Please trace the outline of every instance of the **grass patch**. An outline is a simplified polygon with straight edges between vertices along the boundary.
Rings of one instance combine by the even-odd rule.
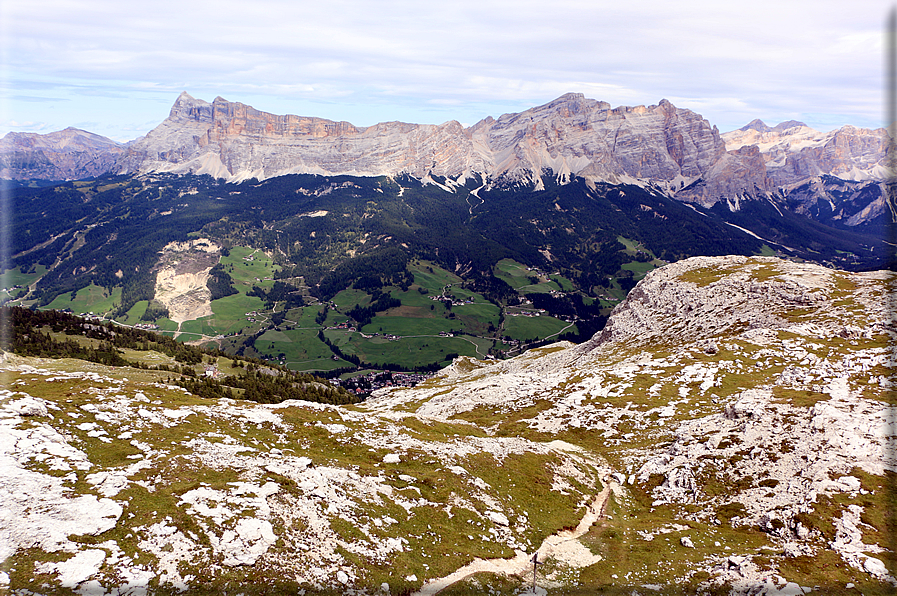
[[[808,408],[813,407],[817,402],[829,400],[831,396],[824,393],[806,390],[798,390],[776,385],[773,389],[773,401],[777,401],[789,404],[796,407],[801,407]]]
[[[68,309],[77,314],[84,313],[105,314],[110,312],[116,308],[120,302],[122,288],[115,288],[110,291],[105,288],[93,284],[77,291],[74,297],[69,293],[63,294],[56,297],[46,308],[61,310]]]
[[[549,337],[555,335],[570,324],[550,316],[526,317],[528,316],[514,316],[505,318],[503,326],[503,335],[519,340],[531,340]]]

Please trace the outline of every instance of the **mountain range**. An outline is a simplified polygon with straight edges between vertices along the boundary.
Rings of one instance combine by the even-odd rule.
[[[145,136],[123,145],[87,132],[70,129],[47,135],[10,133],[0,141],[2,177],[12,179],[80,179],[104,173],[129,174],[160,172],[207,174],[232,182],[300,173],[323,175],[445,177],[458,182],[479,174],[491,184],[533,183],[538,190],[547,171],[560,181],[576,175],[592,181],[649,185],[677,198],[709,206],[720,200],[737,201],[739,196],[783,192],[826,175],[854,182],[876,183],[886,179],[892,141],[884,129],[870,130],[847,126],[824,134],[793,120],[770,128],[759,119],[736,131],[720,134],[715,126],[696,113],[663,100],[652,106],[618,107],[571,92],[546,104],[517,113],[485,118],[467,129],[455,120],[436,126],[387,121],[366,128],[319,118],[271,114],[218,97],[210,103],[183,93],[176,100],[167,119]]]
[[[617,108],[576,94],[471,126],[386,123],[364,128],[323,119],[271,115],[219,98],[210,103],[181,94],[164,123],[126,146],[73,128],[48,135],[6,135],[0,147],[13,221],[0,291],[15,329],[12,353],[0,353],[0,588],[19,594],[447,594],[733,594],[745,596],[892,594],[897,578],[894,516],[895,454],[893,272],[872,270],[895,266],[888,238],[897,211],[884,186],[893,145],[885,132],[845,127],[825,134],[793,121],[770,127],[760,120],[724,135],[699,115],[669,104]]]

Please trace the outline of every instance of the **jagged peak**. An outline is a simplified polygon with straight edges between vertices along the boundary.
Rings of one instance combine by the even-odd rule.
[[[203,100],[195,98],[184,90],[178,97],[170,110],[169,119],[188,118],[197,119],[198,117],[196,110],[211,105]]]
[[[556,109],[564,107],[569,108],[571,107],[578,108],[582,106],[597,103],[596,100],[587,98],[583,93],[570,92],[562,95],[546,104],[531,109],[524,112],[538,111],[544,109]]]

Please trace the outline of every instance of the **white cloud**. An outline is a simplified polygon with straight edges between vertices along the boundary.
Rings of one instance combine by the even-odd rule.
[[[881,120],[883,28],[889,4],[875,0],[854,1],[849,8],[840,0],[756,0],[750,4],[701,1],[649,2],[457,0],[452,2],[397,0],[335,0],[328,3],[261,0],[250,5],[233,0],[204,3],[149,0],[138,7],[111,0],[31,0],[0,3],[6,34],[1,42],[8,80],[20,95],[46,99],[42,103],[10,100],[15,118],[48,121],[63,127],[74,121],[105,120],[113,130],[163,117],[181,89],[208,100],[218,95],[278,113],[304,113],[369,125],[382,119],[442,121],[453,119],[469,121],[546,102],[571,90],[618,105],[651,104],[665,97],[703,115],[726,131],[757,117],[774,122],[785,113],[803,119],[830,114],[865,127]],[[95,97],[120,98],[121,108]]]

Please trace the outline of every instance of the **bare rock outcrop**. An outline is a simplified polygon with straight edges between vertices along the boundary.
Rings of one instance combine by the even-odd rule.
[[[651,344],[674,336],[677,342],[691,342],[749,329],[783,329],[794,323],[794,313],[798,311],[819,313],[813,320],[816,325],[830,327],[834,335],[844,328],[843,309],[829,307],[837,282],[837,275],[831,270],[815,265],[793,263],[770,257],[727,256],[723,257],[697,257],[678,262],[653,271],[631,291],[626,300],[615,309],[604,330],[577,349],[588,350],[607,342],[625,342],[633,344]],[[886,303],[882,300],[869,300],[870,315],[876,315],[879,326],[886,321]],[[869,284],[881,283],[876,274],[865,274],[871,276]],[[863,279],[864,274],[854,274],[853,279]],[[758,274],[765,279],[758,281]]]

